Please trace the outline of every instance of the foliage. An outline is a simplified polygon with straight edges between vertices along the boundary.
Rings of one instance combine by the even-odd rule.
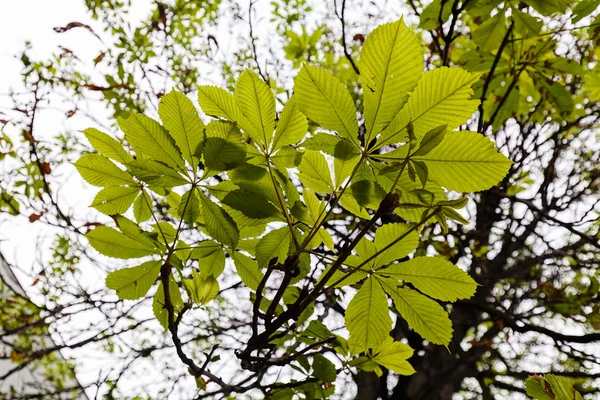
[[[85,1],[95,25],[71,23],[56,32],[81,32],[95,42],[93,25],[102,27],[107,38],[89,76],[86,62],[64,47],[52,59],[35,61],[28,47],[22,54],[24,97],[15,96],[0,138],[0,223],[27,220],[39,227],[45,223],[60,235],[35,264],[30,289],[58,345],[44,353],[23,347],[23,368],[38,363],[48,367],[58,349],[97,349],[115,358],[106,374],[85,379],[84,386],[109,398],[178,396],[184,398],[261,396],[268,398],[326,398],[393,399],[516,398],[520,395],[576,396],[572,384],[584,399],[597,394],[598,342],[598,162],[598,13],[596,1],[413,0],[398,4],[275,0],[267,13],[232,2],[153,2],[148,17],[131,24],[129,1]],[[66,92],[65,121],[84,131],[42,135],[40,125],[47,103]],[[72,165],[95,194],[91,212],[78,210],[60,187],[74,182]],[[104,125],[84,107],[97,99],[111,116]],[[94,315],[94,325],[75,328],[68,322],[81,315]],[[221,24],[240,40],[233,52]],[[19,337],[36,334],[26,322],[17,328]]]

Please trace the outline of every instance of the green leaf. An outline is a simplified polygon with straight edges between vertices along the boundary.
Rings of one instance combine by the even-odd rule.
[[[192,269],[192,279],[185,279],[183,282],[191,296],[193,302],[201,305],[206,304],[217,296],[219,292],[219,285],[216,279],[211,276],[204,276],[204,274],[199,273]]]
[[[152,217],[152,210],[151,206],[152,202],[151,198],[147,192],[143,188],[140,194],[136,199],[133,207],[134,217],[138,223],[146,221]]]
[[[242,164],[242,165],[233,170],[228,172],[230,178],[233,183],[241,188],[246,190],[252,193],[268,199],[274,204],[278,204],[278,199],[277,194],[275,191],[273,181],[269,172],[267,169],[247,164]]]
[[[124,132],[127,140],[132,146],[136,152],[138,159],[148,158],[163,162],[173,168],[185,171],[185,164],[181,156],[180,152],[167,130],[156,121],[142,114],[130,114],[129,118],[125,119],[119,119],[119,125]]]
[[[335,148],[342,138],[334,135],[323,132],[320,132],[315,135],[308,138],[301,143],[299,146],[309,150],[314,150],[321,151],[332,156],[333,156],[335,152]]]
[[[535,17],[534,17],[519,10],[516,7],[511,10],[515,26],[516,31],[520,34],[525,37],[538,35],[542,28],[543,22]]]
[[[275,100],[272,92],[268,85],[255,73],[249,70],[245,70],[240,76],[237,82],[235,90],[235,99],[241,112],[248,120],[253,127],[252,132],[247,132],[256,142],[268,148],[272,138],[275,125]]]
[[[565,13],[568,3],[562,0],[523,0],[526,4],[532,7],[539,13],[545,16],[550,16],[555,13]]]
[[[587,74],[586,79],[584,86],[584,89],[589,92],[589,97],[590,101],[600,101],[600,67],[595,67],[592,71]]]
[[[188,184],[189,182],[175,170],[159,162],[146,159],[144,160],[137,160],[127,164],[127,167],[135,177],[151,186],[162,187],[166,187],[170,188]]]
[[[424,156],[413,157],[417,160],[423,161],[427,165],[430,179],[450,190],[461,192],[472,192],[486,190],[500,182],[505,177],[512,162],[496,149],[492,141],[476,132],[461,131],[446,134],[441,144]]]
[[[360,150],[350,141],[343,139],[336,146],[334,152],[334,165],[335,187],[337,190],[343,183],[352,173],[352,172],[360,160]]]
[[[120,169],[106,157],[96,154],[89,154],[81,157],[74,164],[80,174],[85,181],[94,186],[107,187],[126,185],[137,185],[128,173]]]
[[[270,231],[262,238],[261,238],[256,247],[256,259],[259,267],[264,268],[268,266],[272,259],[276,259],[276,262],[283,263],[287,257],[292,240],[290,229],[286,226],[279,229]]]
[[[109,273],[106,279],[106,285],[109,289],[113,289],[121,299],[134,300],[145,296],[148,291],[156,281],[160,271],[162,264],[160,260],[153,260],[131,268],[125,268]]]
[[[99,226],[85,235],[91,246],[101,254],[111,257],[124,259],[137,258],[160,253],[157,249],[148,245],[147,243],[134,240],[114,229],[104,226]]]
[[[477,283],[465,272],[450,262],[440,257],[416,257],[409,261],[398,264],[394,264],[387,268],[378,272],[393,278],[412,283],[418,290],[431,297],[444,301],[449,301],[453,302],[459,299],[466,299],[473,296],[477,288]]]
[[[240,128],[250,135],[256,136],[255,129],[248,119],[243,115],[237,103],[235,98],[232,94],[221,88],[213,86],[197,86],[198,90],[198,100],[201,108],[207,115],[219,118],[223,118],[229,121],[236,122]]]
[[[312,363],[313,372],[313,376],[322,382],[332,382],[336,380],[337,374],[335,366],[331,361],[321,354],[316,354],[313,359],[313,365]]]
[[[325,128],[336,132],[340,135],[358,144],[358,123],[354,103],[346,87],[332,74],[321,68],[305,65],[295,79],[294,93],[299,109],[310,119]]]
[[[413,156],[422,156],[427,154],[436,147],[442,142],[445,136],[447,127],[446,125],[442,125],[433,129],[426,133],[420,143],[419,147],[417,151],[413,153]]]
[[[345,320],[346,326],[350,334],[349,344],[358,348],[363,351],[367,349],[376,347],[382,343],[389,334],[392,327],[392,320],[389,315],[387,298],[380,284],[375,278],[371,277],[365,281],[357,293],[348,305],[345,316]]]
[[[575,24],[592,13],[600,6],[597,0],[582,0],[573,8],[571,24]]]
[[[389,223],[384,225],[377,229],[374,240],[374,245],[377,251],[382,253],[375,258],[375,267],[386,265],[394,261],[402,258],[406,256],[416,249],[419,240],[418,235],[415,230],[411,230],[412,225],[399,223]]]
[[[255,291],[257,290],[259,284],[263,277],[263,276],[255,260],[241,253],[237,252],[230,253],[236,269],[236,270],[242,281],[246,286]]]
[[[287,145],[296,144],[305,137],[308,130],[308,123],[305,116],[298,107],[294,97],[292,97],[285,105],[279,117],[272,145],[273,152],[274,151]]]
[[[123,234],[137,242],[145,245],[149,248],[155,248],[156,245],[149,235],[144,232],[137,224],[122,215],[118,215],[113,217],[118,227]]]
[[[401,375],[411,375],[416,372],[407,360],[413,355],[414,351],[410,346],[400,342],[394,342],[392,338],[388,336],[384,342],[373,351],[374,356],[373,361],[380,365]]]
[[[328,164],[324,156],[317,151],[307,150],[304,154],[301,163],[298,168],[300,172],[299,178],[306,187],[319,194],[326,194],[331,193],[334,189]]]
[[[537,400],[551,400],[555,398],[548,395],[545,386],[545,380],[541,377],[529,377],[525,382],[525,388],[527,395]]]
[[[184,221],[191,225],[199,218],[200,214],[200,206],[196,188],[193,188],[188,191],[182,196],[181,202],[178,208],[178,212]]]
[[[246,155],[246,149],[243,143],[241,134],[235,124],[219,121],[213,121],[207,125],[206,130],[207,139],[204,148],[204,163],[207,170],[211,170],[217,172],[229,170],[244,162]]]
[[[290,146],[285,146],[279,150],[273,155],[270,158],[275,167],[281,171],[284,171],[289,168],[294,168],[298,167],[301,162],[303,154],[294,148]]]
[[[380,281],[384,289],[392,299],[397,310],[410,326],[425,339],[434,344],[439,344],[448,345],[452,337],[452,323],[448,316],[447,312],[435,301],[417,292],[406,287],[397,288],[397,281],[376,277]]]
[[[471,85],[478,80],[478,76],[457,68],[441,67],[427,72],[422,76],[403,109],[397,114],[387,128],[383,131],[380,139],[374,149],[380,148],[385,144],[390,144],[404,141],[407,137],[407,126],[411,121],[417,138],[421,138],[429,131],[442,125],[447,125],[448,131],[452,131],[466,122],[477,108],[479,101],[470,99],[473,93]]]
[[[196,109],[190,99],[185,95],[179,92],[173,90],[162,97],[158,108],[158,113],[165,127],[174,139],[176,144],[180,150],[184,159],[195,169],[197,163],[194,159],[194,155],[199,153],[197,150],[202,148],[204,137],[204,125],[199,117]]]
[[[494,50],[498,49],[507,31],[506,22],[504,14],[504,10],[500,10],[497,14],[491,18],[488,19],[484,22],[473,32],[472,37],[473,41],[477,44],[482,51]]]
[[[95,197],[91,205],[99,211],[107,215],[124,214],[130,207],[136,198],[140,190],[139,188],[133,187],[107,187],[109,188],[102,189]]]
[[[371,139],[384,130],[407,101],[409,92],[413,90],[421,76],[423,69],[423,57],[417,37],[406,25],[402,19],[395,22],[380,25],[368,35],[360,54],[361,78],[363,82],[364,104],[364,115],[367,132],[365,142],[370,143]]]
[[[385,192],[377,182],[369,180],[360,180],[352,183],[351,187],[352,195],[359,205],[368,208],[377,209],[386,194]]]
[[[152,307],[155,316],[161,325],[166,331],[168,328],[168,312],[165,306],[165,296],[162,282],[161,282],[154,297]],[[169,278],[169,296],[174,309],[175,314],[179,313],[183,307],[183,302],[179,288],[172,275]]]
[[[233,248],[235,248],[239,239],[239,231],[237,225],[229,215],[220,207],[200,191],[198,191],[202,213],[206,229],[209,235],[218,241]]]
[[[106,157],[114,160],[123,164],[125,164],[133,160],[133,158],[123,147],[121,143],[105,133],[93,128],[87,128],[83,132],[90,143],[99,153]]]
[[[278,209],[274,206],[265,198],[250,192],[244,189],[238,189],[229,193],[222,199],[222,203],[227,205],[234,209],[239,211],[250,218],[254,218],[257,219],[282,216]]]
[[[420,16],[419,28],[429,30],[434,30],[439,24],[440,16],[442,21],[447,21],[452,11],[452,3],[449,1],[444,1],[443,11],[442,8],[442,0],[434,0],[426,6],[422,12]]]
[[[225,267],[226,258],[221,245],[213,241],[207,240],[199,243],[191,252],[190,258],[198,260],[199,267],[201,274],[205,277],[212,276],[216,278],[221,275]]]

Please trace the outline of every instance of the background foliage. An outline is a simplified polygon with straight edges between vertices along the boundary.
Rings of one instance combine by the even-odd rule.
[[[152,295],[123,303],[101,281],[116,264],[90,250],[82,235],[98,224],[115,225],[108,217],[83,211],[60,191],[73,176],[72,162],[91,150],[84,136],[97,148],[98,131],[77,132],[87,126],[103,127],[121,139],[114,121],[134,113],[157,114],[168,124],[160,105],[176,99],[172,87],[186,94],[209,96],[206,83],[223,84],[238,96],[239,79],[267,82],[275,94],[274,109],[290,103],[293,78],[304,61],[333,73],[348,89],[350,107],[358,106],[361,143],[368,148],[378,121],[366,107],[377,79],[364,72],[378,67],[368,64],[368,32],[381,23],[403,14],[406,22],[416,30],[427,70],[452,65],[481,76],[473,85],[476,111],[461,104],[465,115],[452,126],[486,135],[514,162],[502,182],[486,192],[468,196],[467,224],[429,224],[423,228],[417,255],[436,255],[464,267],[479,285],[474,298],[447,303],[452,298],[439,298],[451,317],[454,331],[447,350],[423,340],[415,325],[394,317],[392,336],[416,349],[409,363],[418,373],[405,377],[383,362],[377,371],[338,375],[336,395],[363,398],[511,398],[525,391],[524,379],[535,373],[569,377],[583,395],[593,399],[598,368],[598,314],[597,131],[600,76],[596,66],[600,33],[596,1],[506,1],[460,1],[408,2],[394,9],[387,4],[351,2],[325,4],[294,1],[259,4],[174,2],[153,3],[148,18],[130,23],[127,2],[85,1],[98,28],[92,29],[83,21],[56,28],[64,34],[87,34],[91,43],[102,37],[104,49],[92,60],[83,60],[64,47],[51,59],[33,60],[27,48],[22,55],[25,92],[12,95],[14,109],[4,110],[0,204],[3,221],[14,219],[53,227],[34,269],[27,271],[38,310],[3,297],[16,312],[2,315],[2,338],[13,343],[10,358],[18,363],[6,376],[23,367],[56,368],[55,351],[81,348],[111,357],[111,367],[82,382],[90,391],[120,398],[139,396],[192,398],[202,393],[180,360],[172,340],[152,316]],[[217,298],[200,309],[189,311],[177,331],[186,354],[200,365],[212,358],[210,371],[240,370],[239,359],[225,355],[244,348],[252,334],[253,314],[248,290],[260,275],[239,273],[249,262],[241,252],[227,256]],[[353,291],[343,288],[318,299],[314,311],[331,329],[343,326]],[[68,120],[79,120],[65,132],[39,133],[35,118],[60,101]],[[358,217],[346,217],[344,225],[326,224],[334,252],[339,252],[354,227],[369,236],[376,230]],[[345,126],[330,124],[318,98],[297,106],[319,125],[344,135]],[[246,373],[250,383],[261,377],[263,384],[302,378],[275,366]],[[58,345],[40,351],[30,339],[41,324],[54,333]],[[168,198],[154,208],[166,222],[178,211],[187,222],[197,220]],[[332,377],[328,359],[315,356],[301,373]],[[118,189],[134,203],[134,219],[150,218],[140,195]],[[125,297],[139,297],[139,287],[119,287],[123,277],[107,285]],[[317,133],[313,149],[338,151],[337,144]],[[87,107],[98,100],[111,113],[105,124]],[[109,214],[120,213],[123,206],[100,199],[95,207]],[[301,183],[319,194],[324,181],[309,175]],[[213,267],[224,262],[209,248],[198,248],[198,258],[217,257]],[[99,155],[90,154],[75,163],[81,173],[88,159],[97,168]],[[302,159],[319,166],[318,155],[308,147]],[[215,156],[213,171],[224,171],[232,166]],[[212,289],[195,293],[197,304],[212,298]],[[191,288],[208,287],[201,277],[191,276]],[[80,391],[57,382],[47,391]],[[312,261],[311,269],[321,271],[328,262],[323,258]],[[125,134],[134,128],[132,116],[120,125]],[[280,161],[285,168],[296,160],[292,151]],[[301,292],[283,297],[283,304],[294,304]],[[445,186],[452,190],[472,192],[485,188]],[[241,149],[232,146],[227,153],[235,163]],[[296,80],[295,94],[302,96],[302,72]],[[236,241],[234,235],[212,236],[220,242]],[[140,255],[148,254],[141,239],[134,241]],[[353,206],[341,201],[340,213],[352,213]],[[140,142],[144,151],[170,151],[163,144],[152,150]],[[270,29],[257,35],[257,21]],[[115,145],[113,157],[128,158]],[[243,201],[248,196],[231,197],[232,205]],[[190,200],[211,207],[202,196]],[[159,264],[145,264],[145,271],[155,271]],[[73,322],[77,319],[94,323],[84,327]],[[428,131],[414,122],[418,136]],[[181,152],[189,163],[196,154]],[[99,235],[106,228],[99,226],[90,235]],[[273,281],[270,293],[276,293],[279,281]],[[100,283],[88,278],[95,269]],[[285,230],[272,240],[281,244]],[[221,123],[213,122],[216,140]],[[250,207],[268,214],[269,207]],[[367,195],[365,205],[377,208]],[[122,230],[128,222],[116,220]],[[247,67],[258,74],[242,73]],[[175,300],[173,307],[186,307]],[[235,50],[228,42],[235,38]],[[325,246],[318,253],[327,256]]]

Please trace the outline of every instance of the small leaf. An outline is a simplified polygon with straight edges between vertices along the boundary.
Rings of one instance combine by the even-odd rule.
[[[390,277],[412,283],[418,290],[434,298],[444,301],[455,301],[458,299],[466,299],[473,296],[477,287],[477,283],[465,272],[450,262],[439,257],[416,257],[411,260],[398,264],[394,264],[389,267],[379,272]]]
[[[199,218],[200,214],[200,207],[199,200],[197,194],[197,189],[193,188],[188,191],[182,196],[181,202],[178,208],[178,212],[184,221],[191,225]]]
[[[506,22],[504,14],[504,10],[500,9],[498,13],[481,24],[472,34],[472,39],[479,47],[483,51],[498,49],[507,31]]]
[[[103,187],[108,187],[126,185],[137,185],[128,173],[120,169],[106,157],[96,154],[89,154],[83,156],[74,164],[83,179],[91,185]]]
[[[92,247],[102,254],[110,257],[126,259],[142,257],[160,253],[157,249],[150,246],[146,243],[134,240],[114,229],[104,226],[99,226],[85,235]]]
[[[197,152],[198,147],[201,146],[204,140],[204,124],[200,119],[197,111],[190,99],[182,93],[174,90],[161,97],[158,109],[158,113],[165,127],[174,139],[184,158],[192,167],[196,167],[196,162],[193,157]]]
[[[373,359],[376,363],[401,375],[411,375],[416,372],[407,360],[413,355],[414,351],[410,346],[400,342],[394,342],[390,336],[382,344],[372,351],[374,355]]]
[[[222,199],[222,203],[227,205],[234,209],[239,211],[250,218],[260,219],[262,218],[277,217],[281,215],[277,208],[270,203],[267,199],[258,195],[252,193],[244,189],[238,189],[229,193]]]
[[[299,108],[308,118],[325,128],[336,132],[340,135],[358,144],[358,123],[354,103],[347,89],[339,80],[326,70],[313,66],[305,65],[295,79],[294,95]]]
[[[351,187],[352,195],[359,205],[368,208],[377,209],[386,194],[385,192],[378,183],[370,180],[360,180],[352,183]]]
[[[206,304],[217,296],[219,292],[219,285],[216,279],[211,276],[206,276],[193,270],[192,271],[192,279],[185,279],[183,282],[191,295],[191,298],[193,302],[201,305]]]
[[[207,125],[206,130],[207,139],[204,148],[204,162],[206,169],[217,172],[229,170],[244,162],[246,155],[246,149],[243,143],[241,134],[235,124],[219,121],[213,121]]]
[[[381,344],[389,334],[392,327],[392,321],[389,314],[387,298],[380,284],[376,279],[371,277],[365,281],[357,293],[348,305],[345,316],[346,327],[350,333],[349,344],[358,348],[363,351],[370,348],[373,348]]]
[[[213,241],[206,241],[200,242],[198,246],[194,248],[191,252],[190,258],[198,260],[199,268],[202,276],[206,277],[210,276],[217,277],[224,271],[226,258],[221,245]]]
[[[276,262],[283,263],[287,257],[291,243],[291,233],[288,227],[286,226],[279,229],[271,231],[261,238],[256,247],[256,259],[260,268],[266,268],[273,259],[276,259]]]
[[[442,142],[444,138],[446,133],[447,125],[443,125],[432,129],[426,133],[420,143],[419,148],[412,156],[422,156],[427,154],[436,147]]]
[[[127,164],[127,167],[135,177],[151,186],[162,187],[167,187],[169,188],[188,184],[189,182],[175,170],[159,162],[150,160],[137,160]]]
[[[300,172],[299,177],[303,184],[314,192],[322,194],[331,193],[334,189],[328,164],[324,156],[317,151],[307,150],[304,154],[300,165],[298,168]]]
[[[218,241],[235,249],[239,239],[239,231],[237,226],[231,217],[220,207],[200,191],[198,191],[202,213],[206,229],[209,235]]]
[[[296,144],[303,138],[304,138],[308,130],[308,123],[304,114],[300,111],[293,96],[285,105],[277,123],[276,130],[272,145],[273,152],[274,151],[287,145]]]
[[[263,145],[263,147],[268,148],[272,139],[275,126],[275,100],[270,88],[257,74],[249,70],[245,70],[240,76],[236,83],[235,98],[237,104],[242,113],[250,123],[253,128],[251,132],[247,132],[256,142]]]
[[[337,374],[335,366],[331,361],[321,354],[316,354],[313,359],[313,365],[312,363],[313,372],[313,376],[322,382],[332,382],[336,380]]]
[[[138,223],[144,222],[152,217],[152,210],[151,206],[152,202],[151,198],[147,192],[142,188],[140,195],[136,199],[134,203],[133,211],[134,213],[134,217]]]
[[[374,245],[377,251],[382,253],[375,258],[375,266],[386,265],[394,261],[402,258],[406,256],[416,249],[418,244],[418,235],[415,230],[411,230],[412,225],[399,223],[390,223],[382,226],[375,232]]]
[[[320,132],[315,135],[308,138],[301,143],[300,146],[306,149],[311,150],[321,151],[332,156],[334,155],[336,146],[343,139],[339,137],[331,134]]]
[[[99,153],[106,157],[114,160],[123,164],[133,161],[133,157],[124,149],[121,143],[107,134],[93,128],[87,128],[83,132],[90,143]]]
[[[344,139],[337,144],[334,151],[334,166],[335,188],[339,188],[342,184],[352,173],[357,164],[360,160],[360,151],[354,144],[349,141]]]
[[[123,299],[134,300],[145,296],[148,291],[156,281],[160,271],[162,263],[159,259],[153,261],[149,261],[137,266],[129,268],[123,268],[109,273],[106,279],[106,286],[116,291],[119,298]]]
[[[256,291],[261,280],[262,280],[263,276],[255,260],[241,253],[237,252],[233,252],[231,256],[234,262],[235,268],[243,283],[252,290]]]
[[[136,198],[140,190],[139,188],[133,187],[107,187],[109,188],[102,189],[95,197],[91,205],[99,211],[107,215],[124,214],[130,207]]]
[[[156,121],[142,114],[130,114],[129,118],[125,119],[119,119],[119,125],[124,132],[127,140],[132,146],[138,155],[138,159],[149,158],[165,163],[171,167],[184,171],[185,169],[185,164],[175,143],[164,127],[163,127]]]

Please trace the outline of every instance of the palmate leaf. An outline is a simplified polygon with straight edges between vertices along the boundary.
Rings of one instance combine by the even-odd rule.
[[[279,117],[276,128],[275,135],[272,142],[272,147],[273,151],[281,148],[287,145],[294,144],[304,138],[308,130],[308,123],[306,117],[299,109],[294,97],[292,97],[285,105]]]
[[[334,163],[335,189],[339,188],[343,183],[352,173],[354,169],[360,160],[360,149],[354,144],[348,140],[344,139],[339,141],[334,150]]]
[[[360,54],[361,77],[364,87],[364,96],[365,122],[367,131],[365,143],[368,143],[386,127],[405,104],[408,98],[408,93],[415,88],[423,70],[423,57],[417,37],[406,25],[402,19],[396,22],[380,25],[368,35]]]
[[[486,190],[496,184],[504,178],[512,162],[497,150],[492,141],[476,132],[461,131],[446,134],[444,139],[439,145],[424,156],[417,156],[413,159],[425,162],[429,171],[429,179],[448,189],[460,192],[470,192]]]
[[[235,93],[235,98],[239,108],[243,114],[253,127],[253,139],[266,148],[268,148],[272,139],[273,133],[275,126],[275,100],[272,92],[268,85],[255,73],[249,70],[245,70],[240,76],[236,84]]]
[[[113,289],[121,299],[135,300],[145,296],[148,291],[156,281],[159,274],[162,263],[160,260],[153,260],[131,268],[123,268],[109,273],[106,279],[106,285],[109,289]]]
[[[443,125],[447,125],[447,130],[451,131],[464,124],[477,108],[479,100],[470,100],[473,92],[470,86],[478,80],[478,76],[457,68],[442,67],[426,72],[419,81],[406,104],[383,132],[377,144],[373,149],[379,148],[386,144],[397,143],[403,141],[408,137],[407,130],[408,123],[412,122],[416,137],[421,138],[430,130]]]
[[[348,139],[358,145],[358,123],[354,103],[347,89],[339,80],[326,70],[313,66],[305,65],[296,77],[294,89],[296,101],[303,114],[313,121],[325,128],[337,132],[340,136]]]
[[[125,164],[133,160],[133,158],[123,147],[118,141],[105,133],[93,128],[87,128],[83,132],[90,143],[99,153],[106,157],[114,160],[120,163]]]
[[[192,188],[183,194],[181,201],[178,208],[178,212],[182,219],[186,222],[191,225],[199,218],[200,214],[200,206],[196,188]]]
[[[309,150],[314,150],[321,151],[332,156],[334,155],[336,145],[343,139],[337,136],[323,132],[320,132],[315,135],[308,138],[301,143],[299,146]]]
[[[392,327],[392,320],[389,314],[387,298],[380,284],[377,279],[371,277],[365,281],[357,293],[350,302],[346,311],[345,318],[346,326],[350,334],[348,343],[360,350],[353,353],[356,353],[380,345],[389,334]]]
[[[455,301],[458,299],[466,299],[473,296],[477,287],[477,283],[465,272],[450,262],[440,257],[416,257],[411,260],[398,264],[394,264],[387,268],[379,271],[379,273],[399,280],[403,280],[412,283],[418,290],[431,297],[444,301]]]
[[[384,278],[380,276],[371,279],[377,279],[381,284],[386,293],[391,297],[397,310],[410,326],[425,339],[434,344],[442,344],[447,346],[451,340],[453,331],[451,322],[446,311],[435,301],[407,287],[398,287],[397,281],[389,278]]]
[[[239,231],[237,225],[229,215],[220,207],[206,196],[202,191],[198,191],[202,215],[204,220],[205,228],[208,234],[218,241],[233,248],[237,245],[239,238]]]
[[[94,186],[107,187],[127,185],[136,185],[136,183],[128,173],[118,168],[115,164],[105,157],[97,154],[89,154],[81,157],[74,164],[80,174],[85,181]]]
[[[173,90],[161,98],[158,109],[158,113],[165,127],[174,139],[184,159],[194,168],[197,164],[194,160],[194,155],[199,154],[204,138],[204,125],[199,117],[196,109],[190,99],[182,93]]]
[[[155,242],[136,224],[132,221],[122,215],[118,215],[114,217],[117,226],[123,234],[141,244],[144,244],[147,248],[152,248],[156,247]]]
[[[414,351],[411,347],[406,344],[399,342],[394,342],[392,338],[388,336],[383,343],[373,350],[374,355],[372,359],[378,364],[401,375],[411,375],[416,372],[407,360],[413,355]]]
[[[132,146],[136,152],[138,159],[149,158],[162,162],[173,168],[185,171],[185,164],[177,147],[174,141],[165,128],[161,126],[158,122],[142,114],[130,114],[129,118],[125,119],[119,119],[119,125],[125,134],[126,139]]]
[[[91,205],[99,211],[107,215],[124,214],[130,207],[136,198],[140,191],[140,189],[136,187],[107,187],[99,192],[95,197]]]
[[[261,197],[266,198],[274,204],[278,204],[278,197],[274,187],[273,181],[268,170],[264,168],[248,164],[243,164],[238,167],[228,172],[230,178],[233,183],[241,188]]]
[[[104,226],[99,226],[85,235],[91,246],[101,254],[111,257],[125,259],[138,258],[160,253],[157,249],[145,242],[137,241],[114,229]]]

